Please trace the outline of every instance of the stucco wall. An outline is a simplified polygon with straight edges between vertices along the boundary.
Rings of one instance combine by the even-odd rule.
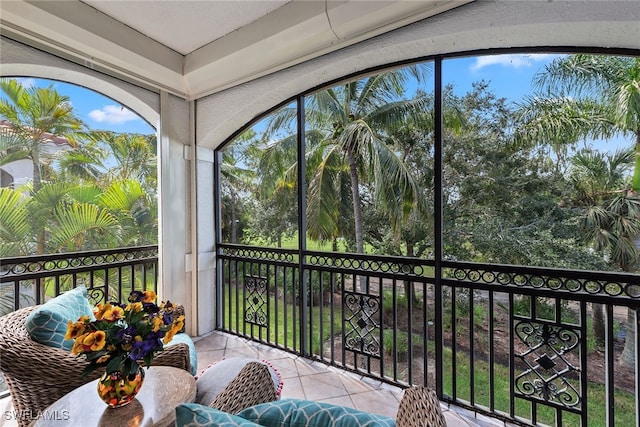
[[[608,47],[640,49],[640,7],[637,1],[477,1],[437,16],[430,18],[263,78],[224,91],[199,100],[197,109],[198,145],[215,149],[236,130],[270,108],[306,90],[347,75],[385,64],[433,55],[494,48],[559,46],[582,47]]]

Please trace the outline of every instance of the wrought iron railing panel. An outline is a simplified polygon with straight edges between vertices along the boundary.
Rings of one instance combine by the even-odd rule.
[[[640,307],[640,275],[627,273],[618,273],[568,270],[504,265],[489,265],[443,261],[443,278],[460,282],[474,283],[479,289],[490,289],[516,293],[544,295],[579,300],[598,302],[602,301],[610,303]],[[518,289],[505,290],[512,287]]]
[[[344,346],[346,350],[380,359],[382,344],[380,339],[382,324],[381,318],[382,316],[381,297],[376,295],[370,295],[357,292],[343,292],[343,312],[344,320],[347,325],[344,334]]]
[[[637,331],[627,330],[625,311],[632,313],[640,304],[640,276],[631,274],[564,270],[448,261],[442,261],[441,279],[436,284],[435,265],[432,261],[378,256],[244,247],[237,245],[223,245],[218,252],[222,319],[221,329],[399,386],[424,385],[436,388],[440,380],[439,398],[445,401],[516,424],[597,425],[612,426],[636,417],[638,400],[633,391],[633,382],[640,381],[639,368],[622,371],[619,362],[623,333],[635,338]],[[240,312],[250,306],[249,301],[268,314],[265,322],[253,322],[257,315],[243,316]],[[603,307],[604,330],[601,338],[594,338],[596,310]],[[621,398],[637,402],[633,405],[618,402]],[[257,282],[263,290],[256,295]]]
[[[137,247],[46,255],[8,258],[0,258],[0,286],[3,290],[1,296],[4,303],[0,305],[4,311],[16,310],[21,307],[43,303],[46,299],[81,285],[87,287],[89,298],[95,303],[110,300],[125,300],[131,290],[153,289],[157,292],[158,262],[158,246]]]
[[[267,299],[268,297],[267,278],[258,276],[246,275],[244,279],[245,293],[245,321],[252,324],[263,327],[268,326]]]
[[[533,320],[519,316],[514,316],[514,335],[518,344],[511,361],[516,367],[516,375],[513,379],[516,396],[559,407],[566,410],[580,412],[583,399],[578,381],[587,381],[582,375],[585,371],[580,362],[581,344],[584,340],[585,332],[583,326],[574,326],[541,320]]]

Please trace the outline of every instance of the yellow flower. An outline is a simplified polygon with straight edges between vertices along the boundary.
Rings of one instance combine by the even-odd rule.
[[[108,302],[104,304],[100,303],[97,304],[96,308],[94,308],[94,315],[97,321],[98,320],[103,320],[104,314],[112,309],[112,304]]]
[[[117,320],[122,319],[124,316],[124,311],[121,307],[117,306],[113,306],[112,305],[111,310],[105,312],[103,316],[103,320],[113,322]]]
[[[106,335],[104,331],[99,330],[85,335],[82,344],[86,352],[87,351],[98,351],[104,348],[106,341]]]
[[[85,324],[81,322],[72,323],[74,322],[68,320],[68,324],[66,333],[64,339],[67,340],[75,339],[81,335],[85,332]]]
[[[175,333],[172,328],[171,330],[167,331],[163,339],[163,343],[166,344],[170,342],[173,338],[175,335]]]
[[[151,303],[155,301],[157,297],[156,293],[154,291],[150,290],[144,292],[144,298],[142,302],[149,303]]]
[[[83,342],[86,335],[81,335],[76,338],[71,350],[71,354],[78,355],[84,352],[84,349]]]
[[[99,363],[103,363],[109,360],[111,356],[110,354],[107,354],[102,356],[96,360],[96,363],[101,364]]]
[[[133,303],[127,304],[126,311],[129,311],[135,313],[141,312],[143,310],[143,306],[141,302],[137,302]]]
[[[164,324],[163,319],[160,317],[156,317],[152,319],[153,331],[154,332],[158,332],[160,329]]]
[[[165,335],[163,339],[163,343],[166,344],[171,341],[176,334],[184,327],[184,315],[182,315],[175,319],[169,330]]]

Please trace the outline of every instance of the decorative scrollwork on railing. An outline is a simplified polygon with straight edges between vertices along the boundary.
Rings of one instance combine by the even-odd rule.
[[[425,271],[425,267],[419,259],[413,263],[408,259],[402,260],[398,260],[382,257],[378,259],[374,257],[369,257],[365,259],[343,255],[338,256],[332,255],[323,255],[315,254],[308,257],[308,264],[319,267],[329,267],[353,270],[359,272],[386,273],[398,275],[423,277]]]
[[[379,341],[381,324],[381,304],[379,296],[356,293],[345,292],[343,299],[344,309],[344,319],[348,323],[347,330],[344,337],[345,348],[352,351],[379,358],[381,355],[381,346]]]
[[[244,284],[246,292],[246,298],[245,321],[248,323],[260,326],[267,326],[268,322],[268,318],[266,309],[267,305],[268,293],[267,278],[259,276],[246,275],[244,279]]]
[[[246,259],[264,261],[286,262],[290,263],[295,261],[294,254],[290,252],[278,251],[261,248],[252,248],[246,247],[238,248],[220,247],[220,256],[236,257]]]
[[[106,291],[104,287],[100,288],[89,288],[87,289],[88,299],[95,305],[99,303],[104,303],[106,298]]]
[[[536,269],[530,268],[531,272],[499,271],[490,270],[490,266],[479,266],[472,268],[466,267],[447,267],[443,269],[443,278],[453,279],[461,282],[478,283],[489,285],[512,286],[523,288],[541,288],[558,291],[615,297],[622,297],[640,300],[640,279],[635,275],[615,273],[599,273],[603,277],[610,276],[610,278],[594,279],[592,273],[584,272],[584,277],[576,277],[575,271],[571,272],[573,277],[566,277],[558,276],[559,271],[548,272],[551,274],[546,274],[543,269]]]
[[[519,340],[515,346],[516,350],[513,356],[516,361],[516,369],[521,371],[514,379],[516,395],[545,403],[551,403],[569,408],[579,409],[582,401],[579,384],[581,371],[579,349],[581,338],[579,327],[574,327],[541,321],[534,321],[528,319],[515,322],[515,335]]]
[[[133,263],[138,260],[157,259],[157,246],[152,247],[132,248],[126,248],[115,250],[96,251],[86,252],[78,252],[41,256],[36,256],[13,258],[6,258],[2,259],[0,271],[0,277],[4,277],[23,276],[29,274],[38,274],[49,275],[52,273],[63,273],[70,269],[76,269],[85,267],[104,266],[108,266],[120,263]]]

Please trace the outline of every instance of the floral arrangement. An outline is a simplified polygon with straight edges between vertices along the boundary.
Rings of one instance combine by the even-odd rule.
[[[109,302],[97,305],[94,309],[95,320],[91,320],[89,316],[82,316],[76,323],[69,321],[65,339],[74,339],[74,344],[70,352],[78,356],[84,355],[89,363],[83,372],[83,377],[99,367],[106,367],[106,375],[119,371],[126,375],[134,375],[138,373],[141,363],[149,367],[155,354],[159,351],[184,327],[184,315],[177,315],[174,305],[168,301],[157,305],[155,291],[132,291],[128,299],[128,304]]]

